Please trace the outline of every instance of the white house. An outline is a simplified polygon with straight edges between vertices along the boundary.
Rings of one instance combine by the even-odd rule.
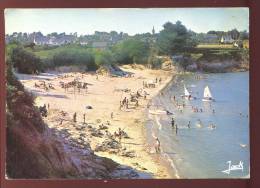
[[[221,38],[220,43],[225,44],[230,44],[234,42],[234,38],[233,40],[232,37],[229,35],[223,35]]]

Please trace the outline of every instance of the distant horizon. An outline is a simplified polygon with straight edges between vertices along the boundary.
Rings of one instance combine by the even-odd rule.
[[[61,31],[61,32],[54,31],[49,33],[44,33],[40,31],[34,31],[30,32],[21,32],[22,33],[25,33],[30,34],[39,32],[43,34],[45,36],[47,36],[49,34],[56,33],[58,34],[65,33],[65,35],[73,35],[74,33],[78,33],[77,31],[68,33],[64,32]],[[111,31],[94,31],[93,33],[89,34],[78,34],[77,37],[82,36],[90,35],[94,35],[95,33],[96,32],[104,32],[109,33],[115,30],[111,30]],[[137,33],[133,35],[129,35],[131,34],[126,33],[127,34],[130,36],[132,36],[140,34],[151,33],[152,35],[152,32],[148,32],[150,31],[143,33]],[[202,34],[201,33],[206,34],[210,31],[213,31],[211,30],[210,30],[206,32],[198,32],[192,31],[198,34]],[[20,32],[20,31],[15,31],[11,33],[7,33],[4,35],[10,35],[14,33],[21,33]],[[120,31],[116,31],[118,34],[122,32],[123,33],[125,33],[125,32]],[[230,30],[224,31],[222,32],[227,32],[232,30],[231,28]],[[237,31],[242,32],[246,30],[239,30]],[[220,30],[213,30],[218,32]],[[156,32],[155,34],[159,33],[160,32]],[[246,29],[247,33],[248,31]],[[235,29],[237,28],[232,28]]]
[[[40,32],[45,35],[56,32],[69,34],[76,33],[79,35],[92,35],[95,31],[102,32],[109,32],[113,31],[126,33],[131,36],[138,34],[151,33],[154,26],[155,32],[158,33],[163,29],[163,24],[170,22],[174,23],[179,20],[189,30],[191,30],[197,33],[206,33],[211,30],[218,31],[222,31],[226,32],[235,29],[249,32],[249,8],[148,8],[144,9],[130,8],[90,8],[88,9],[5,9],[5,24],[6,34],[12,34],[15,32],[29,33]]]

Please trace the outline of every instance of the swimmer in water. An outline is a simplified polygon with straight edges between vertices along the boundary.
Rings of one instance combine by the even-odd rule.
[[[191,124],[190,120],[187,126],[189,127],[187,128],[190,128],[190,122]]]
[[[213,129],[217,128],[216,127],[211,121],[208,127],[208,128]]]
[[[198,119],[197,127],[200,127],[198,128],[202,127],[202,123],[200,119]]]

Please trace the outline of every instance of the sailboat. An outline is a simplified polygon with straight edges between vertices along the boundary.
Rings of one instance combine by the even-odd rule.
[[[187,97],[191,96],[190,92],[189,92],[185,86],[184,84],[184,96]]]
[[[204,93],[202,101],[215,101],[212,96],[211,92],[208,86],[206,86],[204,90]]]
[[[180,95],[183,97],[185,97],[185,99],[187,99],[192,100],[190,99],[195,99],[195,97],[192,97],[191,94],[187,89],[185,85],[184,86],[184,95]]]

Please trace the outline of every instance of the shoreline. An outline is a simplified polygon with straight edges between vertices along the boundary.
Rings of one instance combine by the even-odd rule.
[[[77,111],[78,115],[81,120],[82,112],[81,112],[85,105],[93,106],[93,110],[86,110],[86,122],[96,127],[99,121],[103,123],[109,121],[110,123],[108,131],[112,133],[120,127],[129,135],[130,139],[122,139],[122,145],[128,152],[133,151],[135,157],[131,158],[107,152],[94,151],[96,155],[109,158],[120,164],[132,167],[140,172],[140,178],[176,178],[171,175],[166,167],[160,164],[154,159],[152,154],[148,151],[151,146],[147,145],[145,136],[146,128],[145,126],[146,116],[145,112],[148,102],[158,95],[173,79],[175,75],[174,71],[154,70],[142,68],[134,68],[127,66],[121,68],[125,71],[133,72],[135,76],[130,78],[125,78],[119,77],[117,78],[99,75],[98,81],[95,75],[85,74],[81,77],[91,83],[87,95],[77,95],[69,93],[64,93],[63,89],[58,89],[58,83],[62,80],[70,80],[76,76],[80,77],[81,73],[72,73],[60,74],[63,75],[71,75],[71,77],[63,79],[56,77],[49,79],[48,77],[39,79],[39,77],[32,75],[24,75],[20,75],[20,79],[27,89],[36,93],[37,97],[35,103],[38,107],[44,104],[50,104],[50,112],[51,114],[49,118],[44,118],[44,121],[52,128],[63,129],[58,124],[59,119],[57,110],[62,110],[68,113],[68,118],[72,117],[73,111]],[[140,99],[139,107],[124,111],[119,110],[119,98],[122,98],[125,93],[121,92],[115,92],[116,89],[123,89],[127,88],[132,90],[133,92],[142,87],[142,81],[154,80],[157,77],[162,79],[162,83],[154,88],[149,88],[145,89],[149,94],[146,100]],[[47,92],[34,88],[34,83],[37,82],[38,84],[41,79],[51,83],[56,88]],[[88,140],[92,150],[105,139],[92,136]],[[64,123],[72,134],[72,138],[78,139],[77,135],[81,132],[77,131],[67,123]],[[114,118],[109,117],[112,110]],[[149,177],[141,174],[143,173],[151,175]]]
[[[175,161],[171,160],[168,155],[163,152],[162,147],[161,149],[162,153],[155,155],[150,154],[153,158],[154,160],[159,161],[162,165],[166,167],[167,171],[172,177],[174,179],[178,179],[182,178],[180,177],[176,168],[176,166]],[[175,73],[169,81],[160,89],[158,93],[149,100],[149,102],[152,102],[155,98],[160,97],[159,94],[161,92],[163,93],[169,86],[171,84],[175,84],[178,78],[178,74],[175,72]],[[154,140],[154,132],[149,132],[151,131],[151,127],[149,131],[148,128],[149,124],[147,121],[145,124],[146,134],[145,132],[146,137],[146,141],[148,142],[152,140]],[[147,108],[145,111],[146,116],[147,120],[149,117],[149,113]],[[169,166],[170,164],[170,168]]]
[[[177,169],[177,174],[176,174],[177,176],[179,171],[181,174],[182,175],[178,177],[181,178],[185,178],[185,173],[183,173],[183,169],[188,169],[189,171],[189,168],[187,168],[178,162],[178,158],[176,161],[176,158],[173,157],[173,158],[169,160],[167,157],[168,156],[162,156],[166,158],[161,159],[167,162],[166,163],[168,164],[168,167],[172,161],[173,165],[173,169],[172,172],[175,173],[176,169]],[[171,94],[173,95],[177,95],[176,94],[172,94],[172,91],[174,91],[176,89],[168,87],[170,88],[169,89],[167,93],[167,87],[165,88],[166,92],[165,96],[156,96],[154,101],[155,105],[165,104],[167,107],[167,103],[164,103],[164,98],[167,99]],[[192,77],[197,73],[190,72],[188,72],[184,74],[176,74],[175,78],[177,79],[172,82],[173,87],[175,87],[176,82],[179,83],[180,83],[181,79],[183,79],[185,75],[188,74],[186,75]],[[230,72],[228,73],[201,73],[209,76],[212,74],[212,75],[229,74],[237,74],[237,72]],[[165,140],[161,139],[163,140],[160,140],[163,146],[163,143],[167,143],[167,139]],[[155,127],[153,133],[157,133],[156,132],[158,128],[159,127]],[[149,136],[149,134],[152,139],[151,133],[152,132],[148,132],[148,136]],[[154,123],[156,124],[155,119],[153,119]],[[162,123],[163,124],[159,126],[167,125]],[[189,155],[184,155],[181,157],[186,156],[186,157]],[[178,117],[180,115],[176,114],[178,115],[174,117]],[[178,93],[177,97],[178,95],[179,97],[180,93]],[[182,86],[178,86],[176,87],[180,87]],[[172,147],[168,147],[168,149],[170,148]],[[167,132],[163,132],[166,133],[167,135]],[[249,71],[246,72],[249,73]],[[177,145],[179,145],[178,142]],[[180,92],[179,90],[177,91]],[[157,104],[156,102],[157,99]],[[189,84],[191,84],[190,82]],[[172,148],[174,148],[173,146]],[[170,166],[169,168],[171,168]],[[177,168],[175,168],[176,166]],[[189,75],[190,74],[192,75]],[[152,126],[152,123],[151,124]],[[175,143],[176,145],[176,142]],[[166,149],[167,151],[167,148]]]

